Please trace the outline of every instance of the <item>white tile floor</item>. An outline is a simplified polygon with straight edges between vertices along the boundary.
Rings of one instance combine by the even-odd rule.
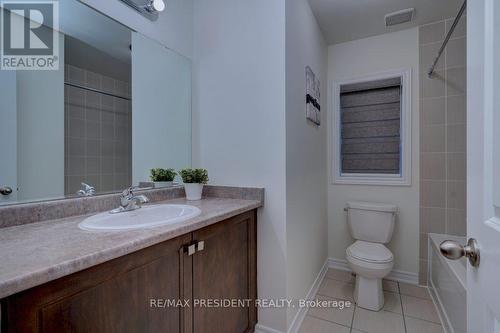
[[[444,333],[435,307],[430,298],[427,288],[392,281],[384,280],[383,284],[385,303],[383,310],[376,312],[363,309],[353,304],[350,308],[319,308],[309,309],[301,328],[300,333],[418,333]],[[317,293],[316,298],[322,300],[353,300],[354,277],[348,272],[329,269]]]

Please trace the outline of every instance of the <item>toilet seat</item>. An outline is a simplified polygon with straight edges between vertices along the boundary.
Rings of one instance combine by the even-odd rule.
[[[358,240],[347,248],[346,252],[347,256],[358,260],[363,262],[375,264],[384,264],[391,263],[394,259],[392,252],[386,247],[382,244],[363,241]]]

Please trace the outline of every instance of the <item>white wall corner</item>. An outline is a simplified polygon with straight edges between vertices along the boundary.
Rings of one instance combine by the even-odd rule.
[[[309,300],[313,300],[324,278],[329,267],[329,259],[327,259],[323,265],[315,280],[313,284],[306,295],[305,299]],[[287,333],[298,333],[306,316],[308,308],[300,308],[294,317],[290,326]],[[255,333],[285,333],[280,331],[257,324],[255,329]]]

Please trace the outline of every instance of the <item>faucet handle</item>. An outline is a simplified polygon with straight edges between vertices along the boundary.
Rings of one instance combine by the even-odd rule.
[[[133,195],[133,192],[134,188],[132,187],[130,187],[126,189],[121,193],[122,197],[127,197]]]
[[[132,186],[128,188],[123,191],[122,194],[123,197],[133,196],[134,195],[134,191],[140,188],[137,186]]]
[[[83,182],[81,184],[81,188],[77,193],[78,195],[83,196],[93,196],[95,193],[95,187],[94,187]]]
[[[92,186],[83,182],[81,184],[83,190],[87,192],[90,192],[95,191],[95,188]]]

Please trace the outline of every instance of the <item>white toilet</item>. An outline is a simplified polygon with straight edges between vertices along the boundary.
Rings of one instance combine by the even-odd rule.
[[[382,279],[389,274],[392,269],[394,258],[392,252],[384,245],[390,241],[393,233],[397,211],[397,207],[393,205],[363,202],[347,202],[347,222],[349,226],[351,234],[356,241],[346,249],[346,258],[350,267],[356,274],[356,278],[354,294],[354,299],[358,306],[369,310],[378,311],[382,309],[384,304],[384,297],[382,289]]]

